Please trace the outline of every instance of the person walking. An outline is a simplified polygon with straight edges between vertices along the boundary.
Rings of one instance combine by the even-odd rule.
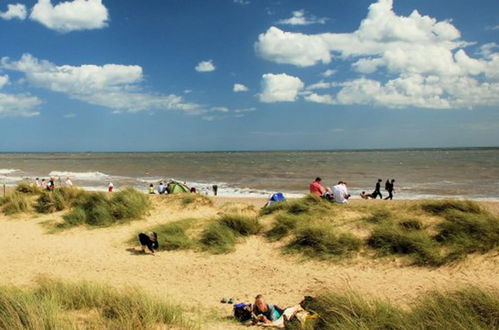
[[[389,196],[384,199],[387,200],[391,200],[393,199],[394,185],[395,179],[392,179],[390,183],[387,179],[386,188],[387,192],[388,191]]]
[[[218,190],[218,185],[214,184],[213,186],[212,184],[212,189],[215,196],[217,196]]]
[[[380,199],[383,199],[382,195],[380,189],[381,191],[381,185],[382,179],[378,179],[377,183],[376,183],[374,192],[371,194],[371,198],[376,199],[379,194]]]

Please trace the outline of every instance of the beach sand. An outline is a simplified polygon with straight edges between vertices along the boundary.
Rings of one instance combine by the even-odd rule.
[[[0,216],[0,284],[32,285],[38,276],[47,276],[70,280],[91,280],[116,286],[129,285],[141,287],[152,293],[187,305],[215,311],[222,318],[230,315],[232,306],[218,303],[222,297],[235,297],[237,301],[251,302],[255,294],[264,294],[271,302],[283,305],[297,304],[304,295],[314,295],[326,289],[339,290],[352,289],[364,294],[404,303],[431,289],[452,289],[462,286],[477,285],[483,287],[499,288],[499,257],[497,252],[470,257],[454,265],[435,268],[402,266],[396,259],[351,259],[340,262],[330,262],[307,260],[295,255],[283,255],[277,243],[271,243],[260,237],[251,237],[237,245],[236,252],[223,255],[215,255],[190,251],[160,252],[155,256],[133,253],[133,244],[126,243],[133,235],[154,225],[191,217],[211,218],[217,214],[217,208],[227,203],[247,203],[259,208],[265,203],[265,199],[220,197],[214,198],[216,208],[182,209],[174,210],[161,208],[160,196],[154,196],[156,207],[145,220],[132,222],[125,225],[94,229],[77,228],[49,235],[42,223],[48,220],[60,219],[61,213],[45,215],[24,214],[13,217]],[[214,321],[209,327],[229,329],[238,325],[219,323]],[[483,204],[494,212],[499,213],[499,202],[488,202]],[[358,200],[354,203],[378,202]]]

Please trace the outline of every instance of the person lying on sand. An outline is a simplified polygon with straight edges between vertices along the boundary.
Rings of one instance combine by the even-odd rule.
[[[154,255],[156,250],[158,249],[159,245],[158,246],[157,233],[155,232],[148,232],[147,234],[145,233],[140,233],[138,236],[139,241],[141,245],[142,251],[147,254],[146,247],[150,251],[152,255]]]
[[[280,318],[284,310],[277,305],[269,304],[264,301],[263,296],[260,294],[255,297],[255,301],[253,306],[252,311],[255,317],[256,324],[259,325],[267,324],[270,325],[275,321]]]

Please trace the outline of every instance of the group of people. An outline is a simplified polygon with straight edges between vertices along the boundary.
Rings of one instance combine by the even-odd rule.
[[[35,180],[34,185],[38,188],[49,191],[53,191],[55,188],[55,181],[56,183],[55,177],[51,177],[47,180],[46,181],[43,177],[41,180],[37,177]],[[73,184],[69,176],[67,178],[64,182],[65,187],[66,186],[72,186]],[[61,183],[61,179],[59,177],[59,183]]]
[[[331,188],[322,186],[322,179],[318,176],[309,186],[309,191],[311,194],[316,195],[328,200],[333,201],[337,203],[343,204],[348,203],[348,201],[351,196],[348,191],[347,186],[347,182],[343,181],[340,181],[335,185]],[[374,191],[370,194],[366,194],[364,190],[360,195],[363,199],[375,199],[379,196],[383,200],[383,196],[381,192],[381,187],[382,179],[378,179]],[[395,179],[390,179],[392,180],[387,179],[385,183],[385,189],[389,194],[384,200],[392,200],[393,198]]]

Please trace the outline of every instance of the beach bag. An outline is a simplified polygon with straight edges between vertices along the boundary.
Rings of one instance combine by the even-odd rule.
[[[252,319],[252,317],[251,304],[250,304],[238,303],[240,304],[235,304],[233,307],[234,311],[233,312],[234,317],[240,322],[244,322]]]

